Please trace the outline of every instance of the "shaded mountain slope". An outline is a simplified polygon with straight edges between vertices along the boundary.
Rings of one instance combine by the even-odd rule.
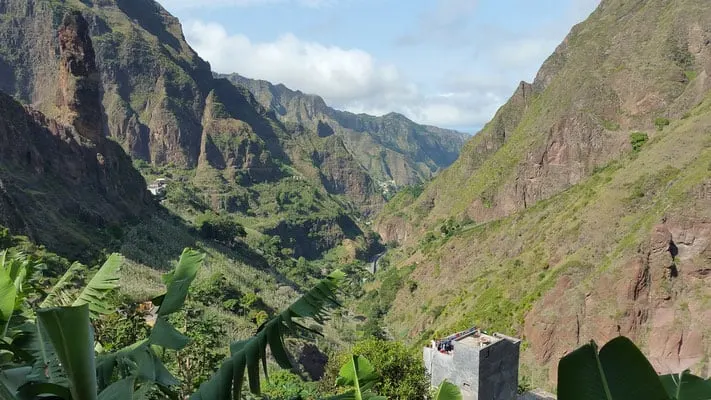
[[[114,237],[111,233],[127,222],[134,221],[149,208],[150,202],[144,179],[133,167],[130,159],[118,144],[108,140],[102,136],[98,74],[85,20],[79,14],[68,14],[61,24],[59,31],[60,42],[59,51],[57,112],[58,120],[50,119],[32,108],[24,107],[4,93],[0,94],[0,223],[18,233],[25,234],[56,252],[85,259],[109,244]]]
[[[704,0],[640,1],[604,0],[589,19],[575,27],[542,68],[533,84],[523,83],[482,132],[466,144],[459,159],[420,192],[406,191],[392,200],[378,222],[381,234],[388,240],[398,240],[403,244],[390,255],[396,265],[409,273],[385,320],[394,336],[420,342],[473,325],[524,337],[522,373],[532,378],[534,385],[554,387],[558,358],[591,339],[601,343],[622,333],[638,342],[660,372],[680,371],[687,367],[702,375],[711,375],[711,327],[709,272],[711,268],[711,109],[711,11]]]

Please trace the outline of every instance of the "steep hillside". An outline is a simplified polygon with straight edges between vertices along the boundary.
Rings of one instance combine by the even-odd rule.
[[[57,25],[67,11],[79,10],[89,22],[102,84],[101,96],[104,110],[103,133],[119,142],[131,156],[153,165],[187,169],[208,166],[227,175],[235,186],[277,180],[287,175],[301,175],[315,186],[356,205],[359,212],[369,214],[382,208],[385,194],[402,185],[420,182],[454,160],[462,143],[461,135],[434,128],[419,126],[400,116],[393,115],[380,119],[337,113],[344,129],[329,120],[292,124],[258,103],[247,90],[228,84],[225,79],[213,77],[209,64],[202,60],[186,43],[179,22],[153,0],[128,1],[124,0],[4,0],[0,7],[0,89],[53,118],[61,113],[56,104],[58,93]],[[319,138],[328,135],[331,129],[337,134],[331,138]],[[290,166],[294,170],[285,173],[283,166]]]
[[[80,16],[69,14],[61,23],[59,34],[60,38],[58,76],[60,97],[56,104],[59,120],[54,120],[31,108],[22,106],[4,93],[0,93],[0,224],[48,246],[51,250],[75,257],[86,259],[107,246],[113,238],[112,232],[125,223],[136,219],[149,208],[149,197],[144,179],[133,167],[130,159],[116,143],[106,140],[101,133],[100,99],[97,73],[86,23]]]
[[[201,376],[186,379],[182,372],[196,370],[173,359],[166,362],[171,372],[185,379],[188,392],[218,368],[231,342],[252,336],[262,322],[298,297],[298,291],[338,262],[356,283],[366,275],[359,263],[343,264],[342,259],[352,261],[373,242],[350,217],[348,206],[284,163],[289,160],[268,140],[280,127],[269,119],[245,89],[239,90],[225,80],[214,81],[205,104],[206,113],[201,121],[207,132],[201,138],[197,168],[180,168],[174,165],[152,166],[136,161],[149,177],[153,171],[168,181],[167,198],[159,204],[147,191],[146,182],[119,144],[107,137],[111,131],[102,102],[108,99],[89,30],[99,17],[77,5],[79,12],[61,2],[26,2],[0,1],[0,22],[4,28],[25,24],[38,30],[24,32],[28,37],[53,26],[54,33],[47,33],[48,45],[36,54],[16,46],[43,45],[41,34],[26,42],[20,34],[10,42],[0,42],[0,47],[17,55],[18,66],[1,71],[11,77],[34,73],[19,67],[28,56],[53,54],[44,65],[26,64],[40,72],[33,77],[52,76],[56,80],[36,87],[36,106],[45,109],[51,117],[0,92],[0,251],[9,250],[9,258],[19,252],[42,264],[34,273],[42,276],[38,289],[71,266],[65,257],[86,263],[103,261],[107,252],[119,251],[123,257],[119,294],[107,300],[121,310],[96,323],[96,336],[106,349],[124,347],[127,332],[142,332],[146,330],[143,308],[137,306],[165,291],[163,273],[170,269],[186,246],[207,254],[185,307],[209,331],[209,344],[202,341],[208,334],[185,324],[184,331],[194,339],[187,351],[197,355]],[[318,377],[325,357],[315,347],[302,338],[286,343],[298,355],[308,353],[299,361]],[[329,339],[320,342],[321,348],[340,345],[341,338],[355,335],[355,324],[347,317],[337,317],[338,325],[323,327]],[[311,262],[299,257],[317,258],[336,247],[328,259]],[[249,222],[261,232],[238,225],[238,220]],[[216,213],[209,209],[229,211],[234,207],[240,214]],[[74,276],[69,285],[79,284],[84,276]],[[23,91],[30,80],[15,87]],[[50,14],[50,22],[40,19]]]
[[[266,81],[246,78],[236,74],[224,76],[233,83],[246,87],[264,107],[272,111],[281,122],[294,126],[299,126],[312,133],[312,142],[321,140],[327,148],[333,141],[344,147],[349,157],[383,188],[391,190],[407,185],[419,184],[431,178],[436,171],[452,164],[457,157],[467,135],[454,131],[416,124],[402,115],[393,113],[380,117],[339,111],[327,106],[321,97],[291,90],[283,85],[274,85]]]
[[[182,186],[191,188],[204,208],[174,210],[190,221],[205,212],[232,213],[246,221],[255,222],[253,228],[269,235],[277,235],[296,257],[316,258],[345,239],[364,236],[352,216],[382,206],[382,196],[364,172],[350,173],[346,168],[350,160],[337,158],[338,146],[333,146],[332,157],[324,152],[322,166],[311,159],[312,154],[302,155],[289,144],[299,140],[298,132],[287,131],[283,124],[267,112],[246,89],[236,87],[224,79],[213,78],[209,65],[198,57],[185,41],[178,21],[152,0],[126,1],[90,1],[8,0],[0,3],[0,89],[51,117],[71,123],[76,105],[93,112],[89,121],[74,121],[97,138],[110,137],[134,157],[144,173],[150,177],[179,178]],[[60,57],[63,37],[57,33],[64,15],[79,11],[87,21],[93,48],[76,48],[78,52],[95,52],[95,69],[87,80],[95,84],[88,92],[84,86],[77,87],[80,93],[100,96],[101,103],[90,109],[80,97],[74,104],[66,104],[62,66],[73,62]],[[330,173],[332,186],[324,186],[321,180],[322,170]],[[292,191],[309,198],[302,201],[288,197]],[[349,197],[343,186],[361,189]],[[286,208],[299,208],[291,215]]]
[[[603,1],[587,21],[576,26],[541,68],[532,84],[522,82],[514,94],[485,128],[466,144],[459,159],[427,188],[417,200],[402,198],[384,213],[378,225],[380,233],[389,240],[403,240],[407,235],[435,225],[438,221],[449,216],[465,217],[480,222],[496,219],[526,208],[583,180],[597,168],[631,150],[628,134],[633,131],[653,131],[657,122],[663,124],[666,119],[678,119],[701,100],[711,84],[707,72],[710,55],[707,40],[708,11],[700,1]]]
[[[416,342],[473,325],[524,337],[523,371],[536,385],[553,386],[558,358],[592,338],[601,343],[621,333],[641,344],[659,371],[678,371],[688,368],[705,375],[711,374],[711,285],[711,177],[711,11],[704,0],[646,1],[604,0],[588,20],[576,26],[542,68],[533,84],[522,83],[512,98],[477,136],[466,144],[459,159],[421,192],[407,191],[395,197],[379,220],[380,233],[388,240],[398,240],[403,244],[388,256],[401,270],[400,289],[386,319],[392,335]]]

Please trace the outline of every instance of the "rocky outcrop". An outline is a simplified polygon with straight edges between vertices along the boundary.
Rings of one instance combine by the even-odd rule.
[[[92,141],[98,142],[103,139],[103,129],[104,125],[100,91],[100,76],[96,66],[94,50],[89,33],[88,23],[80,13],[75,11],[66,15],[58,31],[60,55],[59,82],[59,93],[57,104],[61,120],[74,127],[79,135]]]
[[[622,268],[620,280],[607,273],[599,278],[592,290],[584,292],[572,273],[558,279],[556,286],[545,295],[527,315],[524,333],[531,346],[537,362],[550,365],[549,378],[553,383],[557,375],[557,360],[571,350],[591,339],[603,344],[618,335],[624,335],[640,343],[658,373],[674,373],[690,368],[704,375],[703,361],[711,349],[708,344],[711,315],[706,305],[706,300],[696,292],[699,285],[706,285],[707,277],[698,271],[707,267],[710,259],[711,221],[683,219],[666,221],[654,227],[650,233],[648,242],[640,247],[640,253]],[[613,302],[605,301],[612,295]],[[684,243],[681,249],[677,243]]]
[[[258,182],[263,182],[278,179],[281,175],[279,169],[275,164],[265,142],[255,133],[251,125],[234,117],[230,113],[224,112],[226,106],[214,91],[207,97],[205,112],[202,122],[203,131],[198,165],[198,169],[213,168],[222,172],[224,177],[230,182],[246,185]]]
[[[384,203],[384,199],[379,189],[371,177],[350,155],[341,138],[333,137],[324,144],[323,150],[312,152],[313,164],[318,168],[322,184],[329,193],[345,195],[359,205],[366,214],[370,214],[380,209]]]
[[[117,227],[138,217],[148,209],[150,202],[145,182],[141,176],[133,167],[130,159],[116,143],[104,139],[99,75],[91,40],[88,33],[88,23],[80,13],[70,12],[65,15],[58,30],[59,61],[56,65],[58,79],[55,112],[58,119],[53,119],[30,107],[23,107],[7,95],[0,92],[0,224],[7,226],[16,234],[24,234],[58,253],[85,259],[107,245],[106,229]],[[33,12],[32,2],[28,2],[27,14]],[[38,6],[37,13],[43,13],[43,6]]]

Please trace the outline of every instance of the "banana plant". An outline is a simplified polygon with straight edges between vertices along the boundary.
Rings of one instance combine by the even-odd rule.
[[[440,385],[435,393],[434,400],[462,400],[462,395],[460,390],[457,386],[450,382],[445,379]]]
[[[167,292],[153,301],[159,305],[156,323],[147,339],[110,354],[96,358],[90,316],[112,312],[107,300],[108,294],[118,287],[119,269],[122,260],[118,254],[112,255],[78,295],[72,296],[73,282],[82,272],[82,266],[74,264],[57,283],[42,304],[50,307],[37,310],[35,366],[39,365],[39,375],[26,366],[9,371],[3,370],[0,376],[0,386],[4,386],[4,391],[24,398],[42,395],[52,395],[57,398],[70,400],[100,400],[134,398],[148,398],[152,389],[157,386],[167,392],[179,383],[167,370],[155,352],[154,347],[182,350],[190,341],[168,322],[167,317],[181,308],[187,296],[189,287],[194,279],[205,255],[191,249],[185,249],[174,271],[166,276]],[[15,379],[8,379],[12,372]],[[17,374],[21,369],[25,374]]]
[[[36,395],[40,392],[70,394],[70,389],[61,385],[68,382],[60,364],[60,354],[67,351],[67,347],[56,350],[49,338],[48,332],[42,332],[44,328],[56,329],[56,324],[49,316],[44,325],[39,312],[37,322],[24,301],[27,295],[26,278],[44,265],[34,262],[24,254],[20,253],[10,256],[7,251],[0,253],[0,311],[2,326],[0,345],[9,355],[7,363],[0,363],[0,386],[5,393],[18,393],[24,396]],[[98,313],[107,312],[106,295],[117,287],[118,275],[121,259],[118,254],[112,254],[81,292],[74,296],[71,282],[87,269],[80,264],[75,263],[50,291],[44,303],[58,306],[83,305]],[[88,334],[89,324],[85,327],[80,325],[72,328],[78,330],[69,335],[73,340]],[[67,312],[67,321],[76,322],[76,315]],[[93,349],[93,335],[90,343]]]
[[[667,394],[652,366],[638,348],[628,339],[624,337],[619,337],[610,341],[598,351],[596,343],[592,341],[567,355],[560,360],[558,371],[558,399],[563,400],[573,399],[580,400],[614,400],[633,399],[668,400]]]
[[[338,286],[346,278],[343,272],[336,270],[324,279],[290,306],[275,317],[262,324],[255,335],[250,339],[233,343],[230,348],[231,356],[223,362],[221,366],[209,381],[201,385],[197,392],[190,397],[191,400],[239,400],[242,392],[245,373],[247,373],[250,391],[257,395],[261,395],[260,380],[260,362],[267,380],[267,345],[280,368],[291,369],[292,365],[284,344],[284,337],[300,330],[320,334],[298,323],[295,319],[300,318],[310,318],[321,324],[328,318],[327,309],[341,306],[336,297]]]
[[[81,291],[78,295],[74,295],[73,290],[75,280],[81,279],[81,275],[86,272],[86,267],[79,263],[74,263],[53,287],[40,305],[40,309],[55,307],[79,306],[87,304],[93,317],[112,313],[116,310],[108,303],[107,298],[110,293],[119,288],[120,270],[123,260],[119,253],[111,254],[103,265]]]
[[[670,398],[674,400],[706,400],[711,399],[711,379],[704,379],[692,374],[688,369],[678,374],[670,374],[661,376],[660,378]]]
[[[341,368],[336,382],[337,386],[348,387],[352,387],[352,389],[342,394],[330,398],[329,400],[387,400],[386,396],[379,396],[372,391],[373,386],[378,382],[379,376],[367,358],[352,354],[348,361]]]
[[[592,341],[567,355],[560,360],[558,370],[558,400],[617,400],[636,399],[659,400],[711,400],[711,381],[697,377],[685,371],[680,374],[666,375],[659,377],[647,359],[637,347],[627,338],[621,336],[612,340],[602,347],[599,352],[596,343]]]

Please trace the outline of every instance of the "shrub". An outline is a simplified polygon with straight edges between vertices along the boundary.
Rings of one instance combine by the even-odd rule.
[[[340,354],[329,359],[324,377],[321,386],[327,385],[334,381],[340,368],[348,359],[352,355],[365,356],[371,363],[381,378],[372,388],[375,392],[390,399],[419,399],[428,398],[429,390],[429,384],[423,364],[419,356],[409,351],[403,343],[376,339],[368,339],[356,343],[350,352]]]
[[[232,244],[237,237],[242,238],[246,236],[246,232],[243,226],[237,222],[232,218],[228,216],[221,216],[211,213],[207,213],[200,216],[196,219],[196,225],[199,233],[203,238],[228,244]]]
[[[636,152],[640,150],[643,145],[647,142],[649,138],[647,134],[643,132],[634,132],[630,134],[630,142],[634,151]]]
[[[666,118],[662,117],[659,117],[654,120],[654,123],[658,131],[662,131],[664,128],[670,124],[670,120]]]
[[[265,381],[264,389],[262,394],[265,399],[274,400],[294,400],[317,399],[316,382],[305,382],[297,375],[291,372],[283,370],[279,370],[269,374],[269,381]]]

